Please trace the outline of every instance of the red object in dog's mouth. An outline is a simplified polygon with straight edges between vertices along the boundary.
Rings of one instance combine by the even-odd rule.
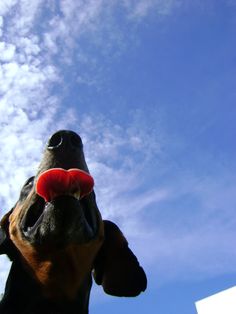
[[[80,199],[91,192],[94,185],[94,181],[91,175],[84,171],[79,169],[74,168],[67,170],[60,168],[52,168],[40,174],[37,180],[36,187],[36,193],[42,197],[43,197],[46,202],[48,202],[52,200],[58,196],[65,195],[71,195],[75,196]]]

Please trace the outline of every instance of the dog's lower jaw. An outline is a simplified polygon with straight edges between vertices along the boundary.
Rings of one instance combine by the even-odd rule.
[[[43,262],[40,263],[35,271],[35,274],[42,288],[42,292],[44,297],[51,300],[69,300],[73,301],[76,297],[87,275],[91,273],[93,266],[94,259],[98,250],[100,249],[102,242],[100,244],[97,239],[90,247],[87,245],[77,246],[73,245],[69,246],[64,250],[54,255],[52,260]]]
[[[49,300],[74,300],[77,296],[81,286],[83,283],[87,275],[91,273],[95,257],[103,242],[104,234],[103,222],[100,218],[100,226],[96,237],[88,243],[82,244],[70,244],[63,248],[59,248],[48,247],[39,249],[23,241],[19,241],[20,237],[17,233],[11,235],[11,239],[21,253],[22,264],[31,277],[37,281],[40,287],[43,296]]]

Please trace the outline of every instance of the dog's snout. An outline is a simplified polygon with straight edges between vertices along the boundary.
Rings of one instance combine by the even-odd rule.
[[[42,172],[52,168],[62,168],[67,170],[73,168],[78,168],[85,171],[89,172],[85,160],[83,150],[83,144],[81,139],[79,135],[73,131],[67,130],[59,130],[50,137],[46,145],[43,157],[39,166],[39,173],[43,173]]]
[[[50,150],[55,150],[61,148],[67,148],[72,149],[81,148],[82,146],[82,141],[79,135],[72,131],[62,130],[63,131],[59,131],[52,135],[48,142],[47,147]]]

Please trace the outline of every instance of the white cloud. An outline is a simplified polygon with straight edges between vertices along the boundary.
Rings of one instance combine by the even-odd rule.
[[[56,67],[51,63],[43,59],[40,53],[42,44],[37,36],[33,31],[36,16],[41,2],[39,1],[17,1],[19,2],[2,1],[0,7],[0,11],[2,15],[1,20],[4,25],[4,38],[0,43],[0,117],[1,137],[0,142],[1,148],[0,165],[2,170],[0,176],[1,194],[1,207],[7,210],[12,206],[16,199],[16,194],[24,180],[27,176],[32,174],[38,161],[39,156],[42,149],[42,142],[52,129],[55,129],[57,125],[51,126],[53,120],[57,111],[58,101],[56,97],[50,95],[50,89],[59,79],[58,73]],[[14,11],[8,16],[9,10],[14,6],[16,6]]]
[[[2,0],[0,3],[0,15],[4,15],[8,13],[17,2],[17,0]]]
[[[14,18],[11,18],[9,24],[9,33],[10,37],[17,36],[27,36],[28,33],[32,31],[32,27],[36,22],[38,17],[39,17],[41,6],[44,2],[45,1],[39,0],[30,1],[28,0],[17,0],[15,6],[15,11]]]
[[[15,50],[16,48],[15,46],[11,44],[7,44],[4,42],[0,42],[0,61],[4,62],[8,62],[12,60],[15,54]]]
[[[43,33],[45,49],[50,49],[52,53],[58,55],[60,62],[70,64],[73,56],[73,61],[79,55],[85,55],[89,56],[89,61],[93,58],[97,59],[96,53],[100,54],[116,56],[125,48],[125,42],[124,38],[128,38],[132,24],[144,18],[151,12],[158,16],[169,15],[180,1],[174,0],[146,0],[132,1],[128,0],[122,1],[112,0],[114,1],[98,0],[81,1],[71,0],[60,0],[57,7],[54,2],[50,6],[52,14],[48,14],[49,18],[44,20]],[[121,24],[117,15],[117,10],[120,10],[124,16],[123,22]],[[80,79],[87,75],[81,72],[78,76]],[[79,42],[82,37],[87,44]],[[87,81],[90,83],[87,79],[82,79],[83,84]],[[89,62],[85,65],[89,68]],[[75,54],[75,48],[77,53]]]

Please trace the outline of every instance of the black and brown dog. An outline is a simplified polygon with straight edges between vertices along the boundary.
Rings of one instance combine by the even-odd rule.
[[[35,177],[28,179],[21,191],[19,199],[13,209],[2,218],[0,230],[0,254],[7,254],[12,261],[11,269],[6,284],[5,292],[0,304],[0,314],[67,314],[78,313],[83,314],[88,313],[89,297],[92,284],[92,273],[96,283],[103,286],[104,292],[116,296],[136,296],[146,289],[147,282],[145,274],[137,259],[128,246],[127,241],[118,227],[113,223],[102,219],[97,206],[94,192],[80,199],[71,193],[62,193],[48,202],[36,193],[35,185],[40,175],[48,169],[57,168],[69,169],[76,168],[89,172],[85,160],[81,138],[75,132],[64,130],[56,133],[49,139],[38,172]]]

